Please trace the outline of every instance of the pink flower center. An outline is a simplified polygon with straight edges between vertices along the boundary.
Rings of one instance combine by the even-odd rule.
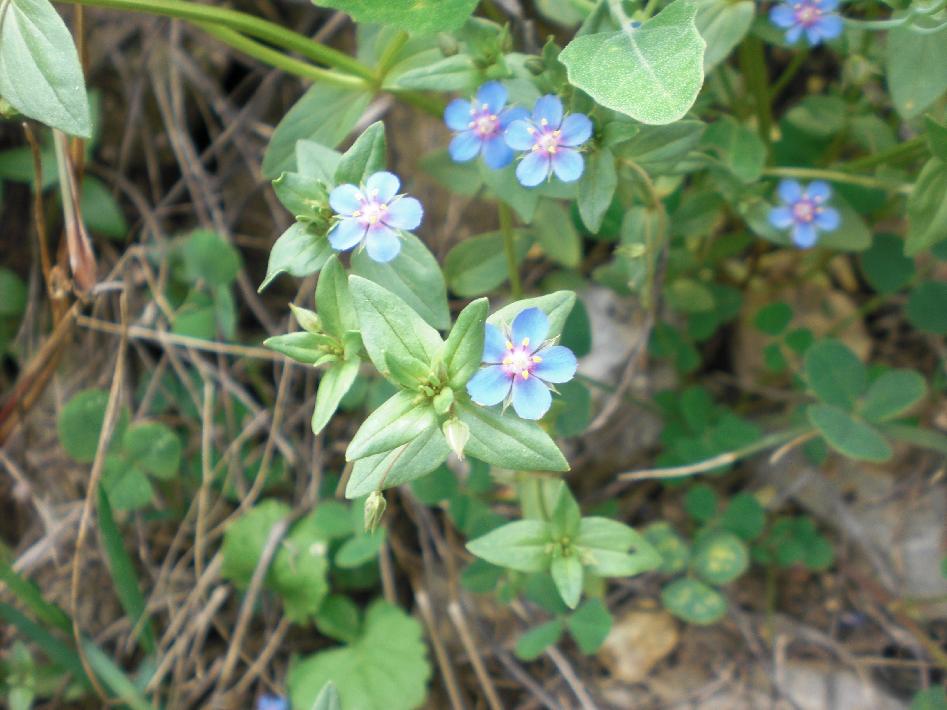
[[[525,338],[520,345],[515,345],[511,340],[506,343],[506,354],[502,362],[503,371],[511,378],[519,377],[524,380],[528,379],[543,358],[533,354],[533,350],[529,344],[529,339]]]
[[[373,191],[367,198],[362,197],[361,202],[361,207],[353,213],[354,217],[358,218],[361,223],[367,227],[373,227],[382,222],[388,210],[388,204],[381,202],[377,199],[377,191]]]
[[[820,19],[822,13],[820,9],[814,5],[806,3],[798,3],[794,5],[795,16],[798,23],[806,27],[810,27]]]
[[[561,142],[561,131],[558,129],[551,129],[545,119],[543,119],[539,129],[531,126],[529,129],[530,134],[533,135],[534,143],[532,150],[542,152],[550,156],[555,155],[559,150]]]
[[[798,222],[808,223],[813,221],[818,210],[817,206],[810,199],[801,199],[793,205],[792,210],[794,219]]]
[[[481,104],[480,108],[474,107],[470,110],[471,120],[468,127],[476,132],[483,139],[489,138],[495,135],[499,132],[499,120],[498,116],[492,113],[487,104]]]

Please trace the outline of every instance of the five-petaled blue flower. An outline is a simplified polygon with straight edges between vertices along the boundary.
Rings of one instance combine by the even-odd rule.
[[[370,258],[378,262],[389,262],[397,256],[401,247],[398,230],[412,230],[420,225],[423,213],[421,205],[415,198],[397,194],[400,187],[399,178],[388,172],[378,172],[371,175],[361,188],[347,183],[334,188],[329,196],[330,207],[341,217],[328,232],[329,242],[334,249],[341,251],[350,249],[363,242]]]
[[[519,151],[529,151],[517,166],[516,175],[521,184],[533,188],[554,174],[564,182],[572,182],[578,180],[584,170],[584,160],[578,148],[590,138],[592,133],[592,122],[585,114],[576,113],[563,117],[563,104],[556,95],[544,95],[537,100],[530,118],[513,121],[506,130],[505,137],[508,146]]]
[[[792,228],[792,240],[798,247],[807,248],[813,246],[817,240],[819,231],[834,231],[840,225],[840,216],[837,210],[824,205],[832,193],[830,186],[824,181],[813,181],[806,188],[793,180],[782,180],[777,189],[778,196],[784,204],[770,209],[769,222],[778,229]]]
[[[789,0],[773,7],[770,11],[770,20],[778,27],[787,30],[785,36],[787,42],[794,45],[804,32],[810,46],[814,46],[825,40],[835,39],[842,33],[843,27],[842,18],[833,12],[838,7],[838,0]]]
[[[257,703],[256,710],[289,710],[290,705],[287,699],[280,696],[269,694],[264,694],[258,699]]]
[[[550,383],[566,383],[574,376],[577,366],[575,355],[566,347],[554,344],[556,340],[545,340],[550,327],[546,314],[538,308],[526,308],[518,314],[506,332],[490,324],[486,325],[483,359],[484,366],[468,382],[467,391],[473,401],[486,407],[504,402],[504,407],[511,403],[517,414],[524,419],[537,420],[542,418],[551,406]]]
[[[517,107],[505,108],[508,93],[500,82],[492,81],[481,85],[473,100],[456,99],[449,103],[444,112],[444,119],[447,126],[456,133],[449,146],[449,153],[455,162],[464,162],[474,159],[478,153],[482,154],[485,164],[492,169],[501,169],[512,161],[514,153],[504,140],[503,132],[512,121],[524,118],[529,114],[525,109]]]

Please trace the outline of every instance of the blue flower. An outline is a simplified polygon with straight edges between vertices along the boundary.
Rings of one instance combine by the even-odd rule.
[[[792,0],[771,7],[770,19],[773,24],[787,31],[785,37],[790,44],[796,43],[804,31],[809,45],[814,46],[825,40],[835,39],[842,33],[843,27],[842,18],[833,12],[838,7],[838,0]]]
[[[485,165],[493,169],[501,169],[511,162],[514,154],[504,141],[503,132],[512,121],[524,118],[529,114],[526,110],[518,107],[504,108],[507,100],[507,91],[500,82],[492,81],[484,84],[479,88],[473,101],[456,99],[449,103],[444,112],[444,119],[447,126],[456,133],[449,146],[449,153],[455,162],[467,162],[482,153]]]
[[[813,246],[817,240],[819,231],[829,232],[837,229],[840,223],[840,216],[838,211],[824,204],[831,196],[832,192],[829,185],[822,181],[814,181],[805,187],[793,180],[782,180],[777,189],[778,195],[783,204],[771,209],[769,215],[769,223],[779,229],[792,228],[792,240],[798,247],[807,248]]]
[[[592,122],[586,115],[577,113],[563,117],[563,107],[559,97],[545,94],[536,101],[531,118],[513,121],[505,131],[506,144],[517,151],[529,151],[517,166],[516,173],[519,182],[526,187],[533,187],[550,178],[553,173],[564,182],[572,182],[578,180],[584,170],[584,160],[578,148],[590,138],[592,133]]]
[[[361,188],[347,183],[334,188],[328,197],[330,205],[340,218],[328,232],[328,239],[333,248],[340,251],[348,250],[363,242],[370,258],[378,262],[389,262],[397,256],[401,247],[398,231],[415,229],[421,222],[423,212],[420,202],[414,198],[396,194],[401,186],[398,177],[388,172],[377,172],[370,176]]]
[[[257,700],[256,710],[289,710],[290,706],[288,701],[286,698],[270,694],[264,694]]]
[[[503,330],[487,323],[483,356],[483,366],[468,382],[467,391],[473,401],[481,406],[492,406],[504,401],[504,408],[511,403],[517,414],[524,419],[537,420],[542,418],[551,406],[550,383],[565,383],[572,379],[578,366],[575,356],[567,347],[554,344],[556,340],[545,340],[549,330],[547,315],[537,307],[522,310],[513,321],[512,327]]]

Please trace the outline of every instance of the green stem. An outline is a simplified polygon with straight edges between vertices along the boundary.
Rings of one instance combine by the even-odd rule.
[[[225,8],[189,2],[185,0],[61,0],[66,3],[120,9],[178,18],[195,22],[210,23],[243,33],[287,50],[296,52],[310,60],[333,67],[370,81],[376,79],[373,70],[344,53],[321,44],[301,34],[292,31],[277,24],[249,14]]]
[[[235,49],[277,68],[300,77],[335,85],[356,88],[365,87],[367,82],[363,79],[353,76],[323,69],[281,53],[244,36],[238,32],[225,27],[199,21],[194,24],[210,35]]]
[[[797,51],[793,56],[790,62],[771,87],[769,91],[769,101],[771,105],[786,87],[793,78],[804,63],[808,56],[807,51]]]
[[[926,149],[926,140],[922,135],[904,142],[875,154],[836,165],[835,167],[840,170],[859,170],[882,164],[886,164],[914,157]]]
[[[762,175],[776,177],[783,177],[807,179],[821,179],[846,184],[851,184],[874,189],[880,189],[908,194],[912,191],[912,185],[906,184],[896,184],[880,179],[868,176],[856,175],[835,170],[811,168],[783,167],[766,168]]]
[[[377,79],[380,85],[385,76],[390,69],[397,54],[404,46],[409,38],[408,32],[399,31],[385,49],[378,63]]]
[[[762,41],[754,35],[747,35],[740,47],[740,65],[749,89],[753,95],[757,117],[758,131],[765,144],[769,146],[771,139],[771,130],[773,122],[770,101],[770,94]]]
[[[513,228],[512,214],[508,205],[501,201],[498,205],[498,213],[500,229],[507,261],[507,265],[511,291],[511,297],[516,300],[522,297],[522,290],[515,248],[515,234]]]

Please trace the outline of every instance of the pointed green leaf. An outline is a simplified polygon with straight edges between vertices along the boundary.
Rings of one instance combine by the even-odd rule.
[[[482,536],[468,542],[467,549],[473,554],[495,565],[524,572],[539,572],[548,568],[551,560],[551,552],[548,548],[551,540],[551,532],[547,523],[539,520],[521,520],[501,526]]]
[[[280,274],[284,272],[299,278],[318,272],[333,253],[332,249],[324,233],[311,224],[297,222],[292,225],[277,239],[270,252],[266,275],[258,290],[262,291]]]
[[[485,325],[490,303],[485,297],[469,303],[460,313],[446,340],[443,358],[443,362],[447,370],[450,386],[456,389],[464,386],[480,366],[482,360],[485,334]]]
[[[432,427],[437,428],[437,418],[430,403],[426,401],[417,402],[415,392],[399,391],[377,409],[364,421],[347,448],[346,460],[351,461],[391,450],[410,441]]]
[[[567,319],[573,308],[576,297],[573,291],[562,290],[553,293],[538,297],[523,299],[509,304],[498,310],[488,318],[487,322],[501,328],[510,325],[518,314],[527,308],[536,307],[546,313],[549,321],[549,331],[547,338],[551,339],[561,335]]]
[[[320,273],[316,289],[316,307],[325,332],[341,340],[347,332],[358,329],[358,321],[345,272],[337,256],[333,255],[327,260]]]
[[[882,462],[891,458],[893,452],[884,435],[866,423],[855,418],[840,408],[827,404],[817,404],[807,407],[807,418],[818,430],[830,446],[840,453],[850,458],[875,462]]]
[[[384,169],[386,162],[387,145],[383,121],[377,121],[368,127],[342,156],[334,174],[335,185],[350,184],[357,186],[364,184],[369,176]]]
[[[608,635],[612,627],[613,619],[602,600],[597,599],[588,599],[580,605],[576,611],[568,617],[567,624],[569,631],[584,654],[590,655],[597,652]]]
[[[341,400],[348,391],[357,377],[361,361],[355,360],[348,361],[338,361],[324,372],[320,381],[316,396],[315,406],[311,422],[313,434],[319,434],[334,414]]]
[[[464,452],[491,465],[514,470],[565,471],[569,469],[568,463],[553,440],[534,422],[521,419],[511,413],[502,414],[496,409],[488,409],[468,402],[458,401],[455,406],[459,419],[469,427],[471,434]]]
[[[904,414],[926,395],[926,382],[918,372],[911,370],[899,369],[885,372],[872,382],[858,410],[863,418],[871,422],[881,422],[896,418]]]
[[[572,554],[568,556],[553,557],[550,567],[550,572],[562,599],[570,609],[575,609],[581,596],[583,581],[583,567],[578,555]]]
[[[867,374],[864,366],[854,353],[838,340],[827,339],[814,343],[805,353],[804,364],[806,377],[810,388],[819,399],[826,403],[850,410],[865,390],[867,383]]]
[[[451,450],[439,427],[435,426],[424,431],[407,443],[384,452],[358,459],[355,463],[346,488],[346,497],[350,499],[357,498],[377,490],[397,486],[425,476],[439,467],[445,460]]]
[[[526,661],[534,660],[540,656],[551,646],[555,645],[559,640],[562,634],[562,622],[558,619],[554,619],[529,630],[522,634],[517,640],[514,652],[519,659]]]

